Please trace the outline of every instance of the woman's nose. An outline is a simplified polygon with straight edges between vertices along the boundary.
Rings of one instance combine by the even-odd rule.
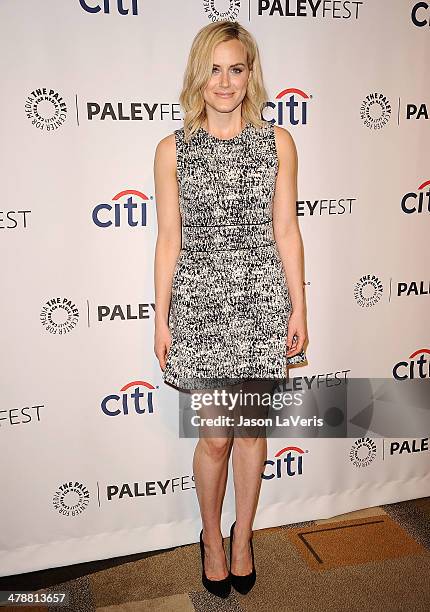
[[[221,73],[220,82],[221,85],[224,86],[228,87],[229,85],[229,76],[228,72],[224,73]]]

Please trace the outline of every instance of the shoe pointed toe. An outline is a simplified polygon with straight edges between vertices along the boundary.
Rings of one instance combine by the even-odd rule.
[[[256,580],[256,572],[253,570],[250,574],[243,576],[231,574],[231,584],[234,589],[241,594],[245,595],[252,589],[255,584]]]
[[[253,546],[252,535],[250,539],[250,543],[252,562],[252,570],[250,574],[244,575],[235,575],[230,570],[230,575],[231,585],[236,591],[243,595],[245,595],[252,589],[255,584],[256,580],[256,571],[255,567]],[[231,525],[230,534],[230,566],[231,568],[232,554],[232,546],[234,535],[234,530],[235,522]]]
[[[231,580],[229,576],[224,579],[220,580],[210,580],[203,574],[202,579],[203,586],[212,594],[218,597],[224,598],[228,597],[231,591]]]
[[[206,590],[215,596],[222,598],[227,598],[231,591],[231,579],[230,572],[225,578],[218,580],[212,580],[207,578],[204,567],[204,545],[202,535],[204,530],[201,530],[200,535],[200,549],[201,553],[202,575],[202,583]]]

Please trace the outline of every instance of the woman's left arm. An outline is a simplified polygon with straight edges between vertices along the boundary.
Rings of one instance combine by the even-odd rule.
[[[287,356],[292,357],[301,351],[307,338],[306,311],[303,264],[303,244],[296,213],[297,191],[297,179],[298,163],[296,147],[293,138],[288,130],[275,125],[275,138],[279,164],[273,203],[273,221],[274,235],[283,265],[292,304],[292,311],[289,319],[287,343],[288,348]],[[292,340],[295,335],[297,340]]]

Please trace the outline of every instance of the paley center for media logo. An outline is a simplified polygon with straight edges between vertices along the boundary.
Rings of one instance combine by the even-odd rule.
[[[171,495],[195,490],[195,482],[194,473],[166,478],[133,482],[111,483],[102,485],[97,481],[97,491],[105,491],[104,501],[111,502],[129,499]],[[53,508],[62,516],[70,518],[79,516],[88,508],[91,498],[89,490],[81,481],[71,481],[60,484],[52,499]],[[98,506],[101,507],[101,499],[99,494],[98,499]]]
[[[365,468],[369,466],[374,460],[377,454],[377,446],[374,440],[368,437],[357,439],[353,444],[350,450],[349,457],[351,462],[354,467],[359,468]]]
[[[239,15],[241,6],[241,1],[239,0],[222,0],[203,0],[203,9],[209,20],[213,22],[225,20],[232,21],[236,21]]]
[[[374,307],[381,299],[383,292],[383,285],[381,280],[375,275],[371,274],[367,274],[362,276],[357,282],[354,287],[354,296],[357,304],[364,308]]]
[[[358,305],[364,308],[369,308],[375,306],[382,298],[384,291],[384,286],[382,281],[375,274],[366,274],[361,277],[354,286],[354,297]],[[430,297],[430,280],[416,279],[412,280],[398,279],[390,279],[390,285],[388,294],[388,301],[390,302],[395,298],[407,299],[405,298]]]
[[[42,325],[46,331],[53,335],[63,335],[76,329],[80,319],[80,310],[76,303],[68,296],[57,297],[49,298],[43,305],[40,314],[40,320]],[[151,319],[150,312],[155,313],[155,303],[151,302],[147,303],[140,302],[136,304],[101,304],[94,306],[95,314],[94,318],[99,323],[107,324],[107,322],[120,321],[147,321]],[[87,318],[87,326],[91,328],[92,322],[92,307],[87,299],[87,306],[86,310]]]
[[[391,118],[392,112],[392,105],[388,96],[381,92],[371,92],[362,101],[360,107],[360,117],[365,127],[375,131],[383,128],[387,125]],[[397,126],[402,118],[407,121],[419,121],[421,120],[428,121],[429,117],[429,113],[426,102],[420,101],[407,101],[404,104],[399,96],[397,104]]]
[[[28,94],[24,105],[26,116],[34,127],[42,131],[51,132],[60,128],[66,122],[68,110],[67,104],[62,94],[54,88],[41,87],[35,89]]]
[[[304,0],[258,0],[254,3],[250,2],[246,3],[248,19],[263,17],[280,18],[337,19],[343,23],[348,19],[359,20],[361,8],[366,0],[353,0],[346,2],[335,2]],[[202,6],[208,18],[213,22],[223,20],[235,21],[240,13],[241,5],[241,0],[202,0]]]
[[[85,112],[80,112],[80,104],[77,93],[75,94],[76,104],[75,120],[79,127],[82,115],[90,122],[98,121],[102,122],[143,121],[153,122],[157,120],[161,122],[165,120],[180,120],[180,105],[176,103],[167,103],[155,101],[119,101],[112,102],[108,100],[101,101],[89,100],[83,102]],[[41,86],[31,91],[27,96],[24,103],[25,114],[34,127],[44,132],[52,132],[63,126],[68,117],[68,106],[64,94],[53,88]]]
[[[76,481],[70,481],[60,485],[55,493],[52,501],[54,509],[58,511],[59,514],[69,517],[74,517],[83,513],[87,508],[90,502],[90,493],[86,486],[80,482]]]
[[[74,301],[67,297],[55,297],[47,300],[43,306],[40,315],[40,320],[45,330],[54,335],[63,335],[75,329],[79,320],[79,310]]]
[[[360,116],[363,123],[367,128],[374,130],[378,130],[386,126],[391,116],[392,109],[389,99],[383,94],[379,92],[373,92],[368,94],[361,104],[360,109]]]

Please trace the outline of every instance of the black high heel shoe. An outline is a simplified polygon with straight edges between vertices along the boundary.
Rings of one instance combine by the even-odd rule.
[[[254,554],[252,540],[252,534],[249,542],[250,542],[251,553],[252,559],[252,569],[251,573],[243,576],[233,574],[230,569],[231,583],[235,590],[244,595],[248,593],[252,588],[256,581],[256,572],[254,560]],[[231,569],[234,528],[236,520],[231,527],[230,532],[230,567]]]
[[[223,598],[227,598],[231,591],[231,585],[230,572],[226,578],[219,580],[211,580],[207,578],[204,567],[204,545],[202,537],[203,528],[200,533],[200,549],[201,553],[202,573],[202,582],[204,587],[212,594],[219,597]]]

